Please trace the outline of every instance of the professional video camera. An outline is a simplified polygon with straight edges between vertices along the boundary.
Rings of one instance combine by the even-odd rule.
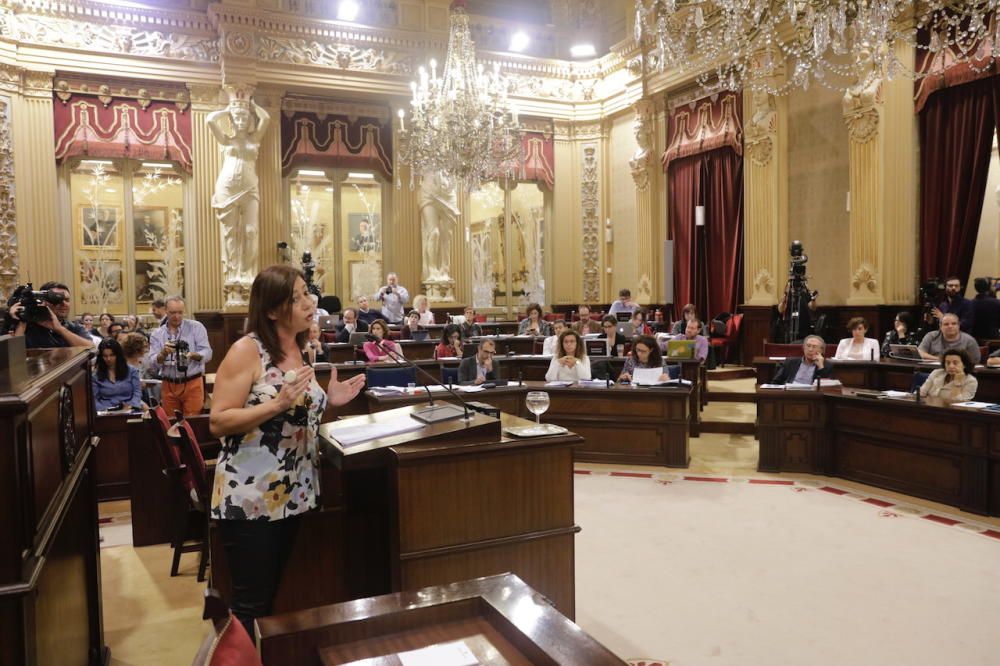
[[[50,290],[40,291],[33,290],[32,282],[17,287],[7,302],[8,308],[19,303],[23,308],[17,317],[22,321],[33,323],[45,322],[51,320],[51,312],[46,303],[56,305],[62,303],[66,298],[64,294]]]
[[[818,296],[818,291],[810,291],[807,284],[806,271],[808,257],[804,252],[802,243],[798,240],[793,240],[789,249],[790,254],[789,277],[786,287],[787,297],[785,315],[786,319],[785,328],[785,336],[786,342],[793,342],[798,340],[809,333],[808,324],[804,329],[801,325],[800,320],[803,309],[808,308],[808,304]]]
[[[301,260],[302,268],[306,283],[308,293],[315,294],[318,298],[322,295],[318,287],[313,282],[314,275],[316,264],[312,257],[311,252],[305,251],[302,255]]]
[[[922,305],[922,321],[933,324],[934,318],[933,310],[941,303],[944,298],[945,292],[945,282],[938,277],[933,277],[927,279],[918,289],[920,301]]]

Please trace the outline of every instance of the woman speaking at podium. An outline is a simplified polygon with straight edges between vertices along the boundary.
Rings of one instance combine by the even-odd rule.
[[[269,615],[283,569],[294,544],[299,514],[316,509],[319,486],[317,434],[326,405],[341,406],[353,399],[364,385],[363,374],[340,383],[333,368],[328,390],[324,392],[302,355],[315,309],[302,272],[287,265],[274,265],[260,272],[252,282],[246,335],[231,346],[217,373],[210,417],[211,432],[222,439],[222,449],[216,469],[211,504],[211,517],[217,520],[232,579],[232,611],[253,637],[253,619]]]

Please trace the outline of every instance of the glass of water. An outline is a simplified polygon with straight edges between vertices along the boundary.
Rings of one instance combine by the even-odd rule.
[[[536,425],[540,423],[540,415],[548,410],[550,402],[547,392],[537,391],[532,391],[527,393],[526,398],[526,405],[529,411],[536,415]]]

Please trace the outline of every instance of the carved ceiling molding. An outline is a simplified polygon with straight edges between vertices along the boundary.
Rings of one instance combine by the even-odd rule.
[[[261,61],[298,65],[308,65],[347,70],[395,75],[409,77],[416,73],[418,60],[414,54],[375,48],[362,48],[346,43],[327,44],[295,38],[259,35],[257,39],[257,47],[254,55]]]
[[[281,107],[286,116],[290,116],[296,112],[307,112],[316,113],[322,119],[327,115],[342,115],[352,119],[360,117],[373,118],[383,123],[388,122],[392,116],[389,106],[382,104],[367,104],[316,98],[288,96],[283,99]]]
[[[573,138],[585,140],[602,139],[605,137],[605,131],[604,122],[600,122],[583,123],[577,124],[573,126]]]
[[[85,22],[108,23],[134,27],[155,26],[162,30],[189,32],[210,36],[214,34],[215,29],[206,12],[150,8],[134,6],[114,5],[98,0],[0,0],[0,10],[6,10],[18,16],[31,15],[50,18],[78,19]]]
[[[223,94],[223,89],[221,85],[211,85],[189,84],[187,86],[193,108],[200,110],[214,110],[226,104],[225,98]]]
[[[53,87],[53,73],[26,69],[22,71],[22,83],[21,92],[23,96],[37,98],[51,99]]]
[[[190,105],[190,94],[187,88],[181,84],[170,82],[157,82],[155,86],[150,86],[148,82],[137,82],[133,80],[91,76],[57,71],[54,77],[53,89],[57,97],[64,103],[68,103],[75,94],[97,95],[98,100],[106,107],[116,98],[136,99],[144,109],[153,101],[161,101],[174,102],[182,112]]]

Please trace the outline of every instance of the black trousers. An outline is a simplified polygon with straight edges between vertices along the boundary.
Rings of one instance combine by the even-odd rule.
[[[219,530],[229,567],[232,586],[231,601],[231,610],[248,631],[250,638],[254,638],[253,626],[255,618],[270,615],[275,595],[284,569],[294,544],[299,524],[299,516],[273,521],[251,520],[218,520]]]

